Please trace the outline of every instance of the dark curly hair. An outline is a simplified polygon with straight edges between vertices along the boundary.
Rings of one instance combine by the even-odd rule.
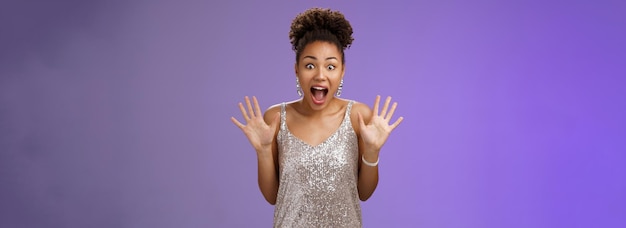
[[[292,49],[296,52],[296,62],[298,62],[302,50],[310,43],[317,41],[325,41],[336,45],[341,52],[342,56],[342,63],[345,63],[344,50],[350,47],[354,39],[352,36],[353,31],[349,21],[346,20],[343,14],[338,11],[333,11],[329,9],[315,8],[311,8],[296,16],[296,17],[292,22],[289,34],[290,41],[292,45]]]

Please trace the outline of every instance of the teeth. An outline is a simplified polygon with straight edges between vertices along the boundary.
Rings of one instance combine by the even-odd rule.
[[[321,87],[312,87],[313,89],[318,90],[325,90],[325,88]]]

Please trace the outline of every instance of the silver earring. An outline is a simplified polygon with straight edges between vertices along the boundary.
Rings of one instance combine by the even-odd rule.
[[[336,96],[338,97],[342,94],[343,80],[344,79],[341,79],[340,84],[337,91],[336,92]]]
[[[303,92],[300,86],[299,80],[300,79],[296,78],[296,82],[297,94],[298,94],[300,98],[301,97],[303,96]]]

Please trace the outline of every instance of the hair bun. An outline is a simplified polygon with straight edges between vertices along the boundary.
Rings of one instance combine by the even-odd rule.
[[[311,8],[299,14],[292,22],[289,37],[292,45],[292,49],[297,51],[299,42],[308,32],[312,32],[317,30],[321,31],[326,30],[335,36],[344,50],[349,47],[354,39],[352,36],[353,31],[349,21],[346,20],[343,14],[338,11],[333,11],[329,9],[317,8]]]

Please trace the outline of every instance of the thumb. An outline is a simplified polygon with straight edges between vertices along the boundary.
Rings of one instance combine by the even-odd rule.
[[[365,124],[362,116],[360,112],[357,112],[359,125],[360,125],[361,129],[365,128]]]

